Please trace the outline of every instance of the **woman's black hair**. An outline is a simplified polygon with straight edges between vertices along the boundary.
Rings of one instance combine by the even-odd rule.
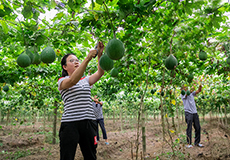
[[[63,65],[66,65],[66,60],[69,55],[76,55],[72,53],[67,53],[69,54],[64,55],[61,61],[62,73],[62,77],[68,76],[68,72],[63,68]]]

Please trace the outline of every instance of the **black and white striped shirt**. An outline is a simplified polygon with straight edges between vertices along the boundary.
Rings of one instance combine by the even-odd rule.
[[[60,89],[60,85],[63,80],[67,78],[69,78],[69,76],[65,76],[67,77],[63,77],[59,78],[58,83],[58,89],[64,102],[64,112],[62,116],[61,122],[67,122],[78,121],[87,119],[96,120],[96,116],[95,118],[93,107],[92,104],[90,87],[89,82],[89,77],[81,78],[77,84],[67,89],[61,90]]]

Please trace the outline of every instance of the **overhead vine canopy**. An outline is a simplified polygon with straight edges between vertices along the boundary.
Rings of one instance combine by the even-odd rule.
[[[103,41],[105,45],[113,38],[115,37],[124,43],[125,49],[124,55],[121,60],[114,61],[114,66],[119,72],[117,79],[121,84],[127,84],[128,88],[133,85],[140,85],[140,82],[146,79],[146,72],[149,64],[150,65],[149,76],[149,81],[161,84],[162,70],[165,66],[165,59],[171,54],[177,59],[178,65],[175,70],[170,71],[166,70],[165,84],[180,84],[188,81],[187,75],[191,74],[198,76],[205,74],[214,74],[227,78],[230,68],[226,62],[229,55],[230,39],[228,17],[224,14],[230,11],[230,7],[228,3],[224,3],[220,0],[207,0],[203,1],[189,0],[104,0],[63,0],[59,1],[35,0],[2,0],[0,4],[0,52],[1,64],[0,83],[6,82],[11,84],[22,81],[24,76],[35,77],[38,75],[46,77],[55,75],[60,76],[60,60],[63,55],[70,52],[75,53],[80,59],[84,57],[90,49],[94,48],[97,41]],[[34,53],[40,53],[48,46],[52,47],[55,52],[57,57],[55,61],[48,66],[43,63],[25,68],[19,67],[16,62],[18,56],[27,49]],[[207,59],[204,61],[199,60],[199,52],[207,52]],[[96,63],[91,62],[87,71],[92,72],[96,70]],[[171,82],[172,77],[178,80]],[[50,14],[51,19],[45,19]]]

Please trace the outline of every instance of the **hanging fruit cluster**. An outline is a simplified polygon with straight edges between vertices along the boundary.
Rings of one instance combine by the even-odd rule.
[[[17,63],[19,66],[24,68],[30,66],[31,64],[35,64],[37,65],[41,63],[41,62],[46,63],[46,64],[51,63],[55,61],[56,57],[55,51],[50,47],[49,46],[42,50],[41,54],[40,54],[36,52],[34,54],[28,49],[27,49],[19,55],[17,59]]]
[[[115,68],[113,68],[114,65],[113,60],[117,60],[121,59],[124,55],[125,49],[123,42],[122,42],[118,39],[114,38],[110,40],[106,46],[105,52],[107,53],[102,55],[99,61],[99,64],[102,69],[107,71],[111,70],[110,75],[113,77],[117,77],[118,75],[118,70]]]

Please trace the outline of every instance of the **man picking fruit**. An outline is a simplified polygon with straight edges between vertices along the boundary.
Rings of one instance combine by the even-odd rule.
[[[201,131],[200,123],[199,121],[199,117],[197,113],[196,104],[194,98],[197,94],[201,92],[202,88],[202,86],[200,83],[198,90],[196,91],[194,91],[194,87],[191,88],[191,91],[189,91],[187,86],[185,85],[182,86],[182,91],[184,92],[181,92],[181,96],[184,106],[185,114],[185,118],[187,125],[186,133],[187,137],[187,142],[189,144],[185,146],[188,148],[193,148],[191,141],[192,135],[192,126],[194,123],[195,133],[195,146],[202,147],[204,147],[204,145],[200,143]]]

